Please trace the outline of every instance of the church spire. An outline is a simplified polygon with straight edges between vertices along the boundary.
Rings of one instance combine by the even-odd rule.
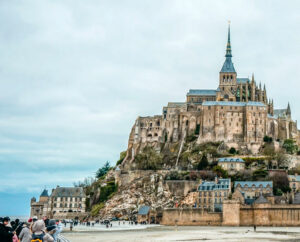
[[[229,20],[228,33],[228,37],[226,49],[226,54],[225,56],[226,58],[222,68],[220,72],[223,73],[236,73],[231,59],[232,55],[231,50],[230,33],[230,22]]]
[[[289,116],[291,116],[291,111],[289,102],[288,101],[287,111],[286,109],[286,114]]]
[[[231,50],[230,35],[230,20],[228,23],[228,38],[227,42],[226,53],[225,57],[230,57],[231,59],[232,55]]]

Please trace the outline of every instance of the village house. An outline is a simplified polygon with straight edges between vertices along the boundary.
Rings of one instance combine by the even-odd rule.
[[[239,181],[234,183],[235,192],[240,192],[244,198],[244,202],[247,204],[252,204],[260,195],[269,196],[273,196],[273,182],[271,181]]]
[[[57,186],[54,190],[53,188],[50,196],[48,195],[48,191],[45,189],[42,193],[38,202],[35,197],[31,199],[31,217],[36,216],[39,218],[46,216],[53,218],[72,218],[85,216],[84,215],[86,211],[86,206],[85,202],[86,198],[85,193],[82,187],[61,187]]]
[[[229,172],[234,172],[242,170],[244,170],[245,166],[245,163],[243,159],[239,158],[230,157],[227,157],[223,158],[219,158],[218,161],[218,165],[222,167],[223,169],[228,171]]]
[[[231,191],[231,180],[229,179],[224,179],[220,178],[219,180],[216,176],[215,181],[204,181],[200,180],[200,184],[198,187],[198,192],[199,194],[198,199],[196,203],[197,207],[205,209],[212,211],[222,211],[222,203],[224,199],[228,197]]]
[[[289,185],[291,189],[294,193],[298,191],[299,191],[300,185],[300,175],[296,174],[294,175],[289,175],[288,178],[289,181]]]

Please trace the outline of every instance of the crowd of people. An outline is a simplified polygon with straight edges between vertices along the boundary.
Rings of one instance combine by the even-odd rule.
[[[27,222],[22,222],[18,219],[11,221],[9,217],[0,218],[0,242],[30,242],[34,241],[53,242],[58,242],[58,237],[62,230],[62,224],[60,220],[47,219],[46,215],[43,219],[37,219],[37,217],[30,218]]]

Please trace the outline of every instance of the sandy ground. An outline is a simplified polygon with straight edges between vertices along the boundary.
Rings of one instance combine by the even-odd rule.
[[[253,231],[253,227],[214,227],[182,226],[175,227],[173,226],[157,226],[127,225],[123,225],[119,226],[114,224],[112,228],[107,229],[103,226],[95,226],[94,228],[76,227],[74,232],[69,232],[67,228],[62,235],[72,242],[80,242],[91,241],[95,242],[106,241],[112,242],[113,241],[190,241],[202,241],[206,240],[211,241],[240,241],[244,242],[249,241],[300,241],[300,228],[294,227],[258,227],[256,232]]]

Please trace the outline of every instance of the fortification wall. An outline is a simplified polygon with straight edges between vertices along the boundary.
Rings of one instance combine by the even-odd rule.
[[[255,225],[260,226],[300,226],[300,205],[287,204],[277,205],[264,204],[260,204],[253,207],[247,206],[242,206],[240,210],[240,216],[241,226],[251,226]]]
[[[222,221],[222,213],[206,212],[208,211],[198,208],[181,208],[179,209],[166,209],[163,211],[163,215],[162,219],[161,224],[174,226],[175,225],[182,225],[186,226],[193,225],[202,225],[206,226],[210,225],[214,226],[221,225]]]

